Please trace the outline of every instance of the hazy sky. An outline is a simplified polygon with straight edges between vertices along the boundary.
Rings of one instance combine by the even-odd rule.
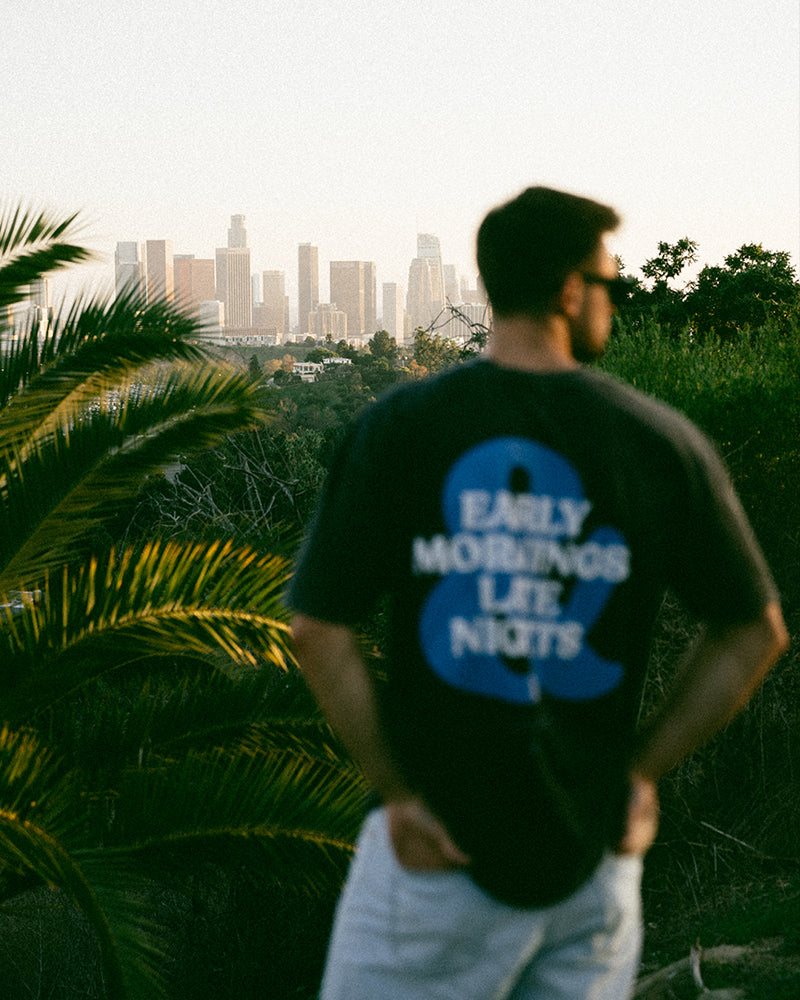
[[[111,258],[116,241],[172,238],[175,251],[206,257],[225,244],[231,213],[246,215],[254,270],[284,268],[294,310],[298,242],[318,244],[323,299],[329,259],[376,260],[379,281],[406,281],[419,230],[439,235],[445,260],[474,277],[473,232],[487,209],[533,182],[561,187],[611,202],[626,220],[613,243],[631,273],[656,251],[658,241],[689,236],[700,243],[700,263],[717,263],[747,241],[800,258],[800,89],[798,0],[510,0],[494,5],[482,0],[350,0],[334,5],[316,0],[117,0],[26,0],[4,14],[0,123],[2,196],[47,204],[60,212],[84,209],[91,243]]]

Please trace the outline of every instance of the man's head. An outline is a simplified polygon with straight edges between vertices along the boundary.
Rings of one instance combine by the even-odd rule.
[[[613,209],[589,199],[542,187],[527,188],[514,199],[492,210],[485,218],[478,232],[477,243],[478,267],[494,312],[498,316],[527,315],[539,320],[559,309],[559,297],[568,276],[573,272],[594,273],[604,234],[616,228],[621,220]],[[604,272],[603,277],[614,277]]]

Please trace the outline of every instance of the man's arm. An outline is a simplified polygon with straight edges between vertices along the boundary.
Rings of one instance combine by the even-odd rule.
[[[623,853],[645,851],[654,838],[657,824],[657,802],[655,784],[661,776],[723,728],[748,701],[776,661],[788,647],[788,636],[778,603],[769,603],[757,619],[742,625],[707,627],[686,658],[666,699],[644,726],[632,764],[633,795],[630,803],[627,830],[619,849]]]
[[[436,869],[465,865],[469,860],[455,844],[443,826],[407,784],[393,758],[380,723],[374,687],[353,631],[347,627],[324,622],[298,613],[292,620],[294,646],[300,668],[322,711],[371,784],[378,792],[386,804],[391,836],[398,859],[409,868]]]

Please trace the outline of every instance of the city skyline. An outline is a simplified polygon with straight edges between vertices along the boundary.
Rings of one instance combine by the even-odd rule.
[[[338,304],[330,289],[330,265],[341,261],[337,258],[320,256],[318,244],[307,242],[297,244],[296,266],[287,268],[263,266],[251,256],[249,244],[250,232],[245,223],[246,215],[236,213],[230,216],[231,224],[228,228],[228,247],[216,247],[215,260],[219,277],[216,298],[226,303],[225,269],[230,250],[235,247],[247,250],[251,276],[250,298],[253,306],[258,302],[254,289],[260,285],[262,273],[280,273],[284,275],[286,293],[289,297],[292,326],[303,323],[301,317],[321,303]],[[376,285],[391,284],[399,285],[407,292],[411,284],[415,263],[421,260],[436,267],[434,282],[438,290],[427,298],[433,302],[431,318],[439,312],[448,298],[453,303],[465,301],[462,294],[465,285],[474,292],[478,286],[477,268],[467,274],[461,273],[455,265],[445,261],[438,238],[435,234],[419,232],[415,237],[416,251],[409,247],[409,261],[401,280],[382,278],[379,262],[372,260],[362,262],[371,264],[375,271]],[[120,251],[130,254],[133,247],[166,242],[162,240],[145,239],[140,241],[124,240],[117,243],[109,264],[115,276],[114,286],[119,290]],[[174,260],[199,258],[199,254],[194,249],[186,248],[179,252],[172,250]],[[454,277],[447,295],[447,270]],[[375,294],[376,315],[380,315],[380,297]],[[231,242],[231,234],[235,231],[240,242]],[[174,240],[169,239],[165,241],[174,247]],[[304,311],[303,302],[310,306]],[[239,227],[234,230],[234,219]],[[404,309],[407,301],[404,294]],[[423,315],[410,310],[415,315]],[[319,280],[327,276],[328,280]]]
[[[332,260],[328,262],[327,302],[320,291],[318,246],[310,243],[297,244],[297,312],[291,309],[285,270],[261,268],[251,260],[246,215],[233,213],[227,233],[227,247],[217,247],[214,259],[198,258],[195,253],[174,253],[172,240],[118,241],[114,255],[114,294],[133,288],[144,297],[165,297],[199,313],[214,300],[222,306],[222,326],[230,330],[263,328],[274,329],[278,341],[291,335],[325,332],[321,339],[335,329],[351,340],[366,341],[379,328],[389,329],[400,343],[418,326],[427,327],[441,314],[447,303],[470,307],[483,300],[478,281],[459,275],[455,265],[443,263],[440,241],[434,233],[417,233],[416,255],[409,263],[407,283],[378,282],[376,262],[359,260]],[[424,269],[424,285],[416,278]]]
[[[624,220],[611,245],[632,273],[657,253],[658,242],[691,238],[699,244],[698,269],[753,241],[800,262],[800,13],[795,0],[753,6],[748,0],[676,0],[668,6],[654,0],[576,0],[571,4],[509,0],[500,13],[475,0],[399,0],[379,11],[366,0],[338,8],[312,0],[280,8],[232,0],[222,8],[179,0],[166,7],[149,0],[63,5],[31,0],[4,21],[7,62],[0,122],[4,143],[2,190],[5,199],[45,205],[60,215],[83,212],[86,242],[104,256],[98,267],[76,269],[74,284],[109,280],[116,242],[171,239],[175,252],[209,260],[225,244],[231,213],[246,216],[254,269],[284,270],[294,311],[297,245],[306,241],[318,245],[323,289],[331,260],[375,260],[379,282],[407,283],[417,233],[437,234],[444,260],[475,280],[474,233],[485,211],[530,184],[541,183],[592,196],[617,208]]]

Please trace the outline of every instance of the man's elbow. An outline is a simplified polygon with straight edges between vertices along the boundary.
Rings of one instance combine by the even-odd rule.
[[[775,662],[788,650],[790,643],[790,636],[785,624],[780,605],[775,601],[766,606],[762,617],[763,639],[765,651],[765,657],[769,662],[770,666]]]
[[[736,641],[742,657],[740,661],[750,677],[748,687],[752,689],[761,683],[779,659],[789,647],[790,639],[778,602],[771,602],[764,609],[761,615],[754,621],[743,627]]]

